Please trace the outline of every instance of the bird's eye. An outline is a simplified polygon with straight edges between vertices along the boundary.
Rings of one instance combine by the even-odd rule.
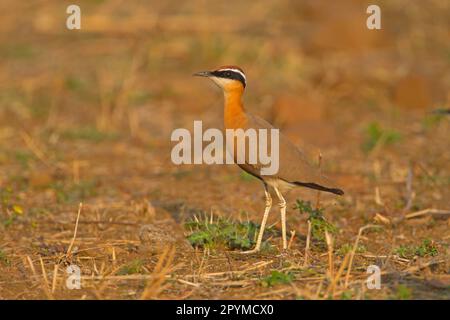
[[[231,72],[227,71],[226,73],[225,71],[225,75],[224,73],[225,77],[231,77]]]

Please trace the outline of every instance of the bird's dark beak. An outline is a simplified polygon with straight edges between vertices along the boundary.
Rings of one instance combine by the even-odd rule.
[[[193,76],[208,77],[212,76],[212,72],[208,71],[200,71],[202,72],[198,72],[194,74],[193,75]]]

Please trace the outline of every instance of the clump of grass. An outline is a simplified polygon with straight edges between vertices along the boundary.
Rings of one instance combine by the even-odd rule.
[[[59,203],[69,203],[78,202],[87,198],[95,196],[97,194],[96,189],[97,185],[96,181],[92,180],[84,180],[77,183],[69,183],[65,184],[60,181],[52,184],[52,188],[55,192],[56,198]]]
[[[28,44],[20,43],[16,44],[14,44],[0,47],[0,56],[4,59],[28,59],[32,58],[37,54],[37,50]]]
[[[10,266],[11,263],[5,252],[1,249],[0,250],[0,263],[4,264],[2,265]]]
[[[64,87],[69,91],[75,95],[80,99],[92,101],[92,100],[98,98],[91,89],[94,86],[91,79],[80,75],[72,74],[67,76],[66,77],[64,83]]]
[[[5,207],[9,206],[13,192],[12,188],[8,187],[4,187],[6,188],[0,188],[0,199],[3,211],[5,208]]]
[[[116,274],[120,275],[124,275],[137,274],[142,273],[142,272],[144,269],[144,261],[140,259],[138,259],[131,261],[131,262],[119,269],[118,273]]]
[[[200,220],[196,218],[187,222],[184,226],[189,229],[190,233],[187,238],[191,245],[195,247],[209,248],[224,247],[231,249],[251,249],[255,244],[255,239],[260,226],[250,221],[241,222],[233,221],[226,219],[220,217],[212,221],[205,217],[204,219]],[[268,234],[273,233],[273,229],[269,228],[265,230]],[[262,242],[262,248],[266,247],[268,243]]]
[[[261,285],[264,287],[272,287],[279,284],[287,284],[292,282],[295,278],[293,274],[288,272],[286,273],[281,272],[276,270],[273,270],[269,276],[267,276],[261,280]]]
[[[30,161],[34,159],[34,157],[32,153],[25,151],[21,151],[19,150],[14,153],[14,157],[17,162],[23,167],[21,168],[27,169],[29,166]]]
[[[352,251],[353,247],[353,245],[348,243],[344,244],[335,252],[340,256],[344,256],[348,253]],[[356,253],[363,253],[367,251],[367,249],[364,245],[358,244],[357,248],[356,249]]]
[[[430,185],[435,186],[446,186],[450,185],[450,176],[433,174],[425,174],[423,175],[419,175],[418,178],[420,182],[428,186]]]
[[[69,140],[83,140],[93,142],[100,142],[110,140],[115,140],[118,138],[118,134],[109,132],[103,132],[98,130],[94,127],[86,126],[88,127],[82,127],[74,129],[67,130],[62,133],[62,137]]]
[[[366,137],[363,143],[362,147],[364,152],[368,153],[373,150],[376,146],[380,145],[381,146],[388,145],[392,144],[401,140],[402,136],[399,132],[391,129],[386,129],[381,127],[379,123],[373,122],[366,127],[365,132]]]
[[[430,256],[435,256],[438,254],[438,250],[434,242],[435,241],[433,241],[429,239],[424,239],[421,244],[420,246],[416,247],[415,254],[421,257]]]
[[[422,126],[426,131],[426,129],[430,129],[438,125],[445,117],[445,115],[443,114],[435,113],[437,114],[426,115],[422,121]]]
[[[13,201],[13,197],[14,197],[12,188],[8,187],[4,188],[0,188],[0,205],[2,221],[3,225],[7,227],[13,224],[17,217],[23,215],[24,211],[22,207],[18,204]]]
[[[396,254],[400,257],[403,258],[410,258],[413,254],[414,250],[409,246],[401,245],[401,246],[395,249],[394,252]]]
[[[438,250],[435,244],[432,240],[428,239],[424,239],[420,245],[418,246],[410,246],[402,245],[394,250],[394,251],[398,256],[402,258],[409,259],[413,258],[415,256],[423,257],[430,256],[435,256],[438,254]]]
[[[341,293],[340,298],[342,300],[352,300],[353,294],[354,293],[350,290],[346,290]]]
[[[130,105],[140,105],[147,102],[153,98],[152,94],[150,92],[144,91],[133,91],[132,93],[131,91],[128,98]]]
[[[48,91],[43,90],[39,90],[34,94],[33,98],[32,103],[31,103],[27,105],[30,111],[33,118],[42,119],[44,119],[48,117],[50,110],[50,109],[52,102],[52,97],[48,92]]]
[[[331,223],[327,221],[323,215],[324,209],[322,208],[313,208],[310,201],[297,200],[296,201],[295,209],[298,209],[301,214],[308,213],[308,219],[311,223],[311,234],[312,238],[324,242],[325,240],[325,231],[331,234],[337,234],[337,228]]]
[[[70,75],[66,77],[64,84],[67,89],[74,91],[78,91],[84,89],[87,85],[83,79],[79,77],[75,77],[75,76]]]
[[[395,299],[402,300],[407,300],[411,299],[412,295],[412,290],[404,285],[403,286],[402,284],[397,286],[397,291],[395,295]]]
[[[192,171],[186,170],[177,170],[177,171],[173,173],[173,175],[177,180],[190,176],[192,173]]]

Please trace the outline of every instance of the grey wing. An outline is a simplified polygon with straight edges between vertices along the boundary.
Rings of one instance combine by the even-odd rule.
[[[318,167],[311,164],[303,152],[296,146],[285,136],[280,131],[279,136],[279,168],[278,173],[274,176],[291,183],[315,184],[330,188],[332,184],[326,177],[321,174]],[[276,129],[272,125],[263,119],[253,115],[249,116],[248,128],[269,129]],[[271,152],[272,147],[271,144],[268,148]],[[268,138],[268,142],[270,145],[270,138]]]

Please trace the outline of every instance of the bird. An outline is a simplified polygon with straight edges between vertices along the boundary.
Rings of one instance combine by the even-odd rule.
[[[263,236],[270,210],[272,206],[272,198],[271,194],[275,193],[277,197],[281,215],[282,241],[283,251],[287,251],[286,224],[286,203],[283,194],[294,188],[300,187],[318,190],[342,196],[345,192],[331,183],[326,177],[322,175],[318,168],[310,164],[302,151],[280,132],[279,136],[279,167],[275,174],[261,175],[261,163],[250,163],[246,153],[245,162],[236,164],[244,171],[260,180],[264,185],[265,208],[262,220],[254,248],[241,253],[256,253],[260,251]],[[203,71],[192,74],[196,76],[210,78],[224,93],[224,128],[233,130],[262,129],[271,130],[276,128],[263,119],[246,111],[243,102],[243,97],[247,82],[245,73],[239,66],[227,65],[211,71]],[[238,151],[248,151],[248,144],[245,150],[236,150],[238,144],[234,143],[234,156],[236,161]]]

